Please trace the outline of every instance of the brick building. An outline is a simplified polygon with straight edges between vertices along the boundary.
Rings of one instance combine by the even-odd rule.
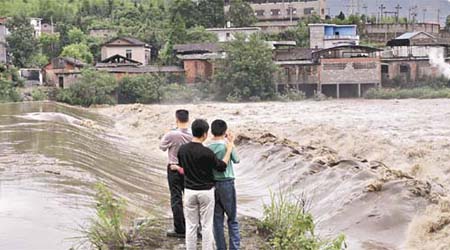
[[[383,86],[395,86],[400,85],[405,86],[413,84],[419,81],[426,81],[427,78],[432,78],[439,77],[441,74],[437,68],[430,64],[430,60],[429,55],[434,52],[441,55],[447,62],[449,59],[449,49],[450,45],[446,41],[427,32],[409,32],[389,41],[386,46],[390,47],[384,51],[381,56],[382,64],[382,74]]]
[[[77,59],[66,57],[58,57],[53,59],[52,59],[50,63],[46,65],[42,69],[44,77],[44,81],[48,86],[52,86],[60,88],[69,88],[72,84],[76,82],[81,73],[81,69],[86,66],[86,64]]]
[[[200,82],[206,80],[211,79],[214,73],[215,60],[223,58],[223,51],[219,43],[198,43],[196,44],[190,44],[176,45],[174,48],[178,58],[183,61],[183,66],[185,73],[185,79],[186,83],[193,83]]]
[[[378,49],[368,47],[351,45],[347,45],[324,49],[306,49],[298,48],[279,50],[275,51],[274,56],[275,63],[281,67],[280,75],[277,80],[278,89],[282,91],[287,87],[299,89],[304,92],[307,96],[311,96],[317,93],[322,93],[331,97],[361,97],[368,89],[381,86],[381,64]]]

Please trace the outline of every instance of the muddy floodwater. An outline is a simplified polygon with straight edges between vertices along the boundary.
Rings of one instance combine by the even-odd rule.
[[[93,216],[93,186],[98,181],[105,182],[117,196],[127,199],[130,214],[134,216],[170,217],[165,167],[165,153],[158,150],[158,142],[164,132],[173,127],[175,110],[179,108],[190,109],[192,118],[225,119],[233,131],[239,135],[238,151],[242,162],[235,167],[238,198],[238,211],[240,215],[262,217],[262,204],[269,201],[270,191],[282,190],[307,199],[309,209],[316,219],[318,232],[325,237],[345,233],[350,249],[448,249],[450,227],[444,218],[450,218],[450,203],[445,203],[450,181],[450,100],[332,100],[320,102],[232,104],[219,103],[180,105],[127,105],[86,110],[53,103],[34,103],[0,104],[0,249],[67,249],[73,246],[79,227],[88,224],[87,218]]]
[[[96,182],[103,181],[113,188],[116,194],[128,200],[131,212],[142,215],[148,210],[162,210],[160,197],[165,197],[165,182],[161,181],[164,172],[151,166],[152,159],[147,156],[136,155],[125,139],[109,133],[109,129],[113,126],[114,122],[107,118],[90,112],[53,103],[19,103],[15,104],[0,104],[0,249],[69,249],[76,241],[71,238],[80,236],[79,229],[89,223],[87,219],[93,215],[93,188]]]

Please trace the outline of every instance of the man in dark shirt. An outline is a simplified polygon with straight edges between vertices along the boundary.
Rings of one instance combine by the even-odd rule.
[[[218,159],[213,152],[202,144],[206,140],[208,136],[209,125],[205,120],[197,119],[192,124],[191,128],[193,136],[192,142],[185,144],[180,147],[178,154],[179,165],[184,168],[185,198],[184,211],[186,222],[186,250],[195,250],[197,243],[197,229],[199,226],[199,214],[202,227],[202,250],[212,250],[214,242],[213,233],[213,221],[215,200],[214,191],[214,178],[213,169],[224,172],[226,170],[234,145],[234,137],[228,138],[227,149],[225,156],[222,160]]]

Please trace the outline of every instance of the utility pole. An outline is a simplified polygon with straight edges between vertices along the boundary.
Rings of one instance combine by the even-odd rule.
[[[425,22],[426,15],[427,9],[425,8],[422,9],[423,13],[423,20],[422,20],[424,24]]]
[[[362,7],[364,9],[365,15],[365,20],[364,20],[367,25],[368,15],[368,7],[366,3],[364,3]]]
[[[379,8],[380,10],[380,23],[384,22],[383,21],[383,13],[386,8],[384,5],[385,4],[381,4]]]
[[[399,17],[400,11],[402,8],[398,3],[396,7],[395,6],[396,12],[395,16],[396,18],[396,22],[399,23]]]
[[[440,26],[440,10],[438,7],[437,12],[437,22]]]

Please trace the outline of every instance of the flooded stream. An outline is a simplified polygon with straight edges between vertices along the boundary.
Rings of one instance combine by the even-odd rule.
[[[132,213],[144,215],[149,211],[162,211],[161,203],[166,201],[164,181],[161,177],[165,173],[159,168],[151,168],[152,158],[135,154],[135,150],[128,144],[125,138],[112,135],[109,131],[112,127],[113,121],[90,112],[53,103],[17,103],[17,104],[0,104],[0,249],[48,249],[68,249],[76,242],[70,238],[80,236],[80,226],[85,226],[89,217],[93,215],[93,188],[96,182],[101,181],[107,183],[117,195],[126,199]]]

